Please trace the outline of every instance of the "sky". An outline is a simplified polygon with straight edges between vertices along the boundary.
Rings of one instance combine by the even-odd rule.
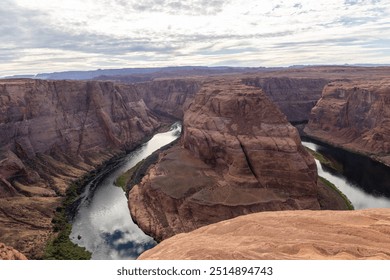
[[[390,64],[390,0],[257,0],[192,0],[188,1],[168,0],[1,0],[0,11],[0,76],[74,70],[86,70],[118,68],[197,65],[210,66],[235,66],[264,67],[315,64],[354,64],[359,63]]]

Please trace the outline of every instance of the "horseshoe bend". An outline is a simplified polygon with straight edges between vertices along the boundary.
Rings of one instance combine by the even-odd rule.
[[[120,81],[77,81],[18,79],[0,80],[0,243],[0,259],[42,259],[48,242],[58,234],[52,219],[62,210],[72,184],[78,183],[77,195],[81,193],[83,185],[94,177],[95,171],[113,168],[125,154],[143,143],[159,130],[178,119],[182,121],[183,132],[178,142],[159,152],[155,161],[148,164],[135,185],[128,185],[128,206],[131,216],[141,230],[161,243],[140,258],[163,259],[242,259],[259,258],[280,259],[303,258],[390,259],[388,236],[390,213],[388,209],[347,211],[347,201],[318,176],[317,165],[312,153],[303,146],[300,138],[304,136],[370,157],[376,161],[388,164],[389,150],[388,109],[386,105],[390,89],[388,77],[389,69],[331,68],[318,67],[296,71],[187,77],[174,79],[158,79],[149,82],[131,83]],[[314,236],[340,236],[338,242]],[[167,250],[177,243],[179,252]],[[375,73],[376,78],[366,79],[367,73]],[[381,188],[385,193],[390,186],[385,182]],[[216,242],[205,249],[202,245]],[[67,209],[70,218],[72,211]]]

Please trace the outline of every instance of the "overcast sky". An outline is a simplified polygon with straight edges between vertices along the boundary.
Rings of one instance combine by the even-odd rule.
[[[195,0],[189,1],[163,0],[1,0],[0,11],[0,76],[70,70],[87,70],[101,68],[147,67],[180,65],[233,66],[284,66],[300,64],[390,63],[390,0],[304,0],[288,1],[254,0],[250,1],[236,0]]]

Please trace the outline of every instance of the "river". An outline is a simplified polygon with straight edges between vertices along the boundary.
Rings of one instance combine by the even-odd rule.
[[[160,148],[170,143],[179,137],[181,132],[181,123],[174,123],[169,132],[155,134],[150,140],[134,151],[128,154],[121,165],[110,173],[103,176],[95,182],[89,183],[81,197],[80,203],[72,223],[72,230],[70,238],[73,242],[85,248],[92,253],[92,259],[101,259],[105,260],[114,259],[135,259],[144,251],[151,248],[156,245],[155,241],[150,237],[144,234],[131,219],[128,207],[128,201],[123,190],[114,185],[114,181],[120,174],[133,167],[143,159],[147,157]]]
[[[316,161],[319,176],[323,177],[332,183],[342,191],[347,196],[354,206],[355,209],[378,208],[390,208],[390,168],[387,167],[364,156],[358,155],[322,144],[302,141],[303,145],[311,149],[335,160],[343,165],[343,174],[338,173],[323,165],[317,160]]]

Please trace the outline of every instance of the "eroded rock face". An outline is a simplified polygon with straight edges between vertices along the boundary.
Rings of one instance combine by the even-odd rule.
[[[179,234],[162,242],[155,247],[143,253],[138,259],[164,260],[169,259],[181,260],[186,259],[217,259],[221,260],[230,259],[250,259],[254,260],[263,259],[364,259],[390,259],[390,211],[386,209],[370,209],[355,211],[298,211],[266,212],[247,215],[209,225],[188,233]]]
[[[170,79],[168,80],[160,80],[144,83],[134,84],[134,86],[148,107],[156,113],[162,115],[167,115],[179,119],[183,119],[184,111],[188,108],[194,97],[201,87],[201,81],[193,79]]]
[[[288,123],[286,118],[266,96],[261,90],[243,85],[240,81],[219,79],[205,83],[184,115],[184,133],[182,139],[182,147],[175,147],[165,151],[156,165],[151,168],[140,184],[135,186],[129,194],[129,206],[133,217],[143,230],[160,240],[181,232],[187,232],[202,226],[241,215],[260,211],[302,209],[319,209],[316,166],[314,160],[302,146],[297,130]]]
[[[12,248],[5,245],[6,244],[0,243],[0,260],[27,260],[27,259],[23,254]]]
[[[338,146],[365,154],[390,166],[390,80],[376,80],[363,82],[353,81],[344,81],[331,83],[324,89],[322,97],[311,113],[310,120],[305,130],[308,135],[319,139],[334,145]]]
[[[42,80],[2,80],[0,84],[0,189],[0,240],[33,258],[41,251],[51,229],[51,219],[57,206],[61,203],[59,196],[63,196],[70,182],[78,178],[119,153],[133,148],[154,131],[159,125],[156,117],[147,107],[132,85],[117,85],[107,82],[46,81]]]
[[[257,77],[255,78],[244,78],[243,83],[257,87],[263,90],[263,91],[278,107],[287,117],[290,122],[304,122],[309,120],[310,112],[320,98],[324,87],[329,81],[328,79],[314,78],[300,78],[278,77]]]

